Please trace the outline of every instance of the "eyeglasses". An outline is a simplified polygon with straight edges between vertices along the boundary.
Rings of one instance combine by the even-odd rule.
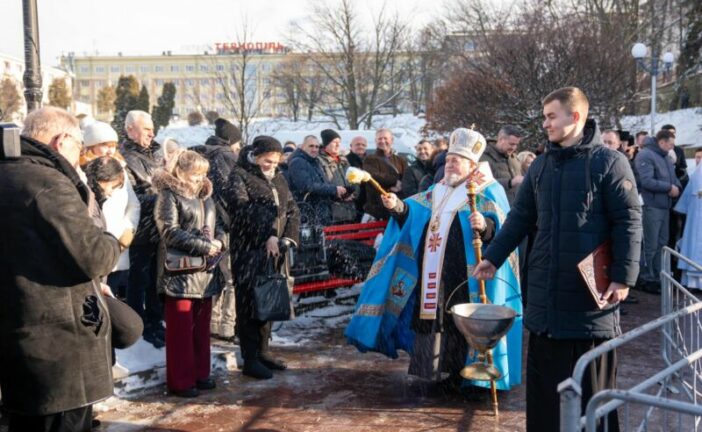
[[[322,146],[318,145],[308,145],[309,148],[319,148]]]
[[[83,147],[83,142],[82,138],[79,138],[72,134],[68,132],[63,133],[68,137],[70,137],[76,144],[77,142],[78,147],[82,149]],[[55,138],[59,136],[57,134],[57,136]]]

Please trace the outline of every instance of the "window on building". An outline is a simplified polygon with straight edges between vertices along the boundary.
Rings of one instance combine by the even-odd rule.
[[[216,99],[219,100],[223,100],[224,98],[224,93],[220,92],[219,91],[216,95]]]
[[[162,79],[156,79],[155,82],[156,85],[160,87],[161,86],[164,84],[164,80]]]
[[[208,72],[208,70],[209,70],[207,65],[203,64],[201,64],[199,68],[200,72]]]
[[[225,68],[223,64],[217,64],[216,66],[216,70],[219,72],[223,72],[225,69]]]
[[[81,66],[79,69],[81,73],[85,74],[89,73],[89,67],[87,66]]]
[[[147,65],[141,65],[140,68],[140,72],[143,73],[148,73],[150,71],[150,67]]]
[[[154,71],[157,72],[163,72],[163,66],[157,65],[155,66],[154,67]]]
[[[173,72],[179,72],[180,68],[179,65],[171,65],[170,67],[170,71]]]
[[[89,87],[90,83],[90,81],[88,80],[79,80],[79,84],[81,88]]]
[[[210,80],[208,79],[201,79],[200,82],[201,85],[204,86],[209,86],[210,84]]]
[[[104,73],[105,71],[105,66],[95,66],[94,68],[94,72],[97,73]]]
[[[194,85],[194,80],[192,79],[189,79],[185,80],[185,85],[188,87],[193,87]]]
[[[132,65],[128,65],[130,66],[125,66],[125,73],[135,73],[136,71],[136,66]]]
[[[112,65],[114,66],[110,66],[110,72],[113,73],[120,73],[121,71],[121,70],[120,66],[116,65]]]
[[[185,66],[185,71],[188,72],[194,72],[195,70],[195,66],[191,64]]]

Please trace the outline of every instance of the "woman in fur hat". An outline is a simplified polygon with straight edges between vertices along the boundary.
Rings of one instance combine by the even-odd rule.
[[[217,223],[215,205],[211,198],[212,184],[206,177],[209,166],[207,160],[193,151],[184,151],[169,160],[165,169],[154,174],[153,184],[159,191],[155,207],[154,216],[160,237],[158,257],[159,269],[158,285],[159,293],[165,296],[167,386],[171,393],[184,397],[196,397],[200,390],[214,389],[215,383],[210,376],[210,321],[213,296],[219,293],[220,287],[209,266],[205,268],[193,269],[205,259],[209,263],[223,252],[223,233],[221,225]]]
[[[231,224],[230,234],[232,269],[235,280],[236,306],[236,327],[244,363],[242,372],[248,376],[259,379],[272,379],[272,370],[286,370],[286,364],[272,357],[267,351],[270,332],[270,323],[256,319],[253,294],[257,275],[265,274],[268,260],[278,269],[282,266],[286,249],[297,245],[299,234],[300,214],[286,180],[278,169],[283,149],[277,139],[267,136],[256,136],[251,146],[243,148],[238,163],[230,175],[228,206]]]

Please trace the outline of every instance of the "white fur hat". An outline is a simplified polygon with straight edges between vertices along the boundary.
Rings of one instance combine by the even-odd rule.
[[[103,122],[95,121],[84,128],[83,132],[84,146],[88,147],[99,144],[109,142],[119,142],[118,136],[114,129],[108,124]]]
[[[486,141],[482,134],[470,129],[463,128],[459,128],[452,133],[449,140],[449,146],[447,154],[454,154],[466,158],[475,162],[476,164],[479,163],[480,158],[486,148]]]

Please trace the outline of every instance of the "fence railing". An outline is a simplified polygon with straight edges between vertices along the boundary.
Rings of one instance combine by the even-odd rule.
[[[676,257],[702,272],[702,266],[666,246],[662,252],[661,291],[661,317],[602,344],[580,357],[571,377],[561,383],[558,388],[561,400],[560,413],[560,428],[562,432],[608,430],[607,422],[601,420],[614,410],[619,410],[620,429],[642,431],[698,431],[702,429],[702,330],[702,303],[684,287],[674,279],[671,267],[671,257]],[[590,399],[584,413],[582,407],[582,380],[590,364],[604,354],[622,347],[636,339],[660,331],[661,336],[661,349],[651,354],[659,353],[662,369],[628,389],[609,389],[598,392]],[[657,361],[653,358],[641,359],[646,362]]]

